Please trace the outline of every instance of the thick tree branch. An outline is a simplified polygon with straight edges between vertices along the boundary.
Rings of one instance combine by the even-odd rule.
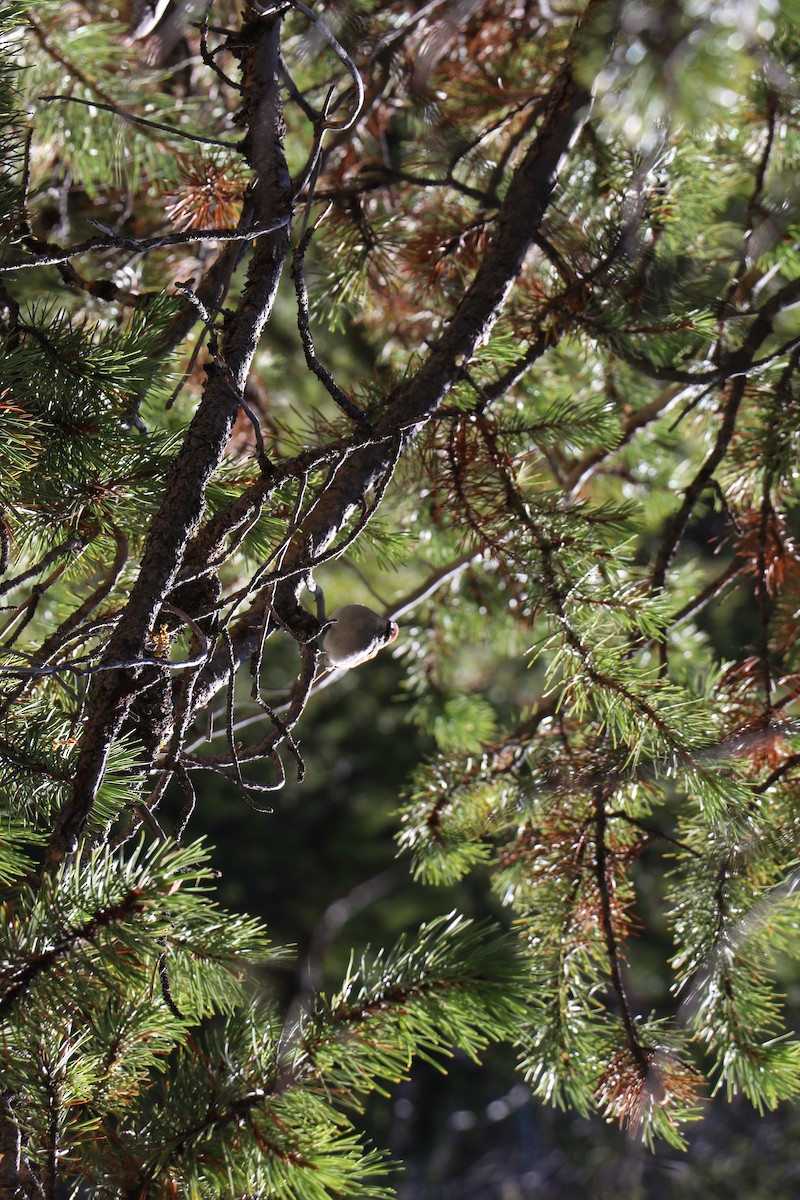
[[[186,547],[203,514],[207,483],[219,463],[232,428],[255,349],[271,311],[288,247],[288,227],[283,225],[256,243],[241,301],[226,328],[220,347],[226,370],[209,364],[204,394],[181,449],[168,474],[162,505],[152,524],[139,576],[104,656],[104,662],[126,661],[144,655],[145,641],[181,565]],[[243,146],[257,177],[251,198],[255,221],[262,223],[284,217],[288,202],[289,177],[283,153],[284,126],[279,91],[279,16],[245,20],[240,44],[243,90],[242,120],[248,129]],[[103,777],[110,748],[142,683],[143,671],[126,669],[101,672],[93,690],[72,793],[59,813],[45,859],[45,869],[51,869],[76,848]]]

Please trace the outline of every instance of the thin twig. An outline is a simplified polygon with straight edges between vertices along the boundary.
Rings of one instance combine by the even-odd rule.
[[[202,135],[188,133],[166,123],[158,122],[132,114],[112,103],[104,103],[97,100],[89,100],[63,94],[52,94],[39,97],[42,102],[53,102],[60,101],[78,104],[110,112],[129,123],[140,125],[168,133],[173,136],[199,144],[211,145],[226,148],[241,153],[242,148],[239,143],[219,139],[209,138]]]
[[[612,985],[625,1031],[628,1047],[642,1073],[646,1075],[649,1069],[648,1059],[640,1040],[632,1014],[622,975],[619,946],[615,928],[611,897],[614,889],[613,860],[606,842],[607,819],[605,789],[597,788],[594,795],[595,819],[595,874],[600,901],[601,919],[601,930],[605,940]]]
[[[356,93],[355,102],[350,116],[339,121],[326,120],[327,129],[345,131],[351,128],[360,114],[364,104],[365,95],[363,82],[359,71],[352,59],[332,33],[324,21],[300,0],[289,0],[290,4],[317,25],[320,32],[339,58],[352,78]]]
[[[137,239],[114,235],[104,238],[91,238],[70,248],[58,248],[50,252],[19,262],[0,261],[0,269],[10,272],[36,267],[55,265],[66,262],[75,257],[101,250],[125,250],[133,254],[144,254],[156,249],[191,244],[202,241],[214,241],[240,243],[249,242],[287,226],[291,220],[288,215],[280,219],[245,229],[201,229]],[[91,221],[107,233],[112,233],[96,221]]]
[[[195,809],[197,800],[196,793],[188,772],[182,763],[177,763],[176,768],[176,774],[187,797],[187,801],[178,819],[173,836],[176,841],[180,841],[188,825],[190,819]]]
[[[369,421],[364,411],[342,392],[327,369],[322,365],[316,355],[309,324],[309,310],[308,295],[304,273],[304,260],[307,249],[314,234],[325,214],[322,214],[311,228],[304,233],[292,256],[292,276],[294,280],[298,311],[297,322],[308,367],[322,383],[328,393],[343,413],[351,419],[357,421],[371,430]]]
[[[200,24],[200,53],[203,62],[212,69],[223,84],[230,87],[237,92],[241,92],[241,86],[225,74],[215,61],[215,54],[227,48],[223,45],[215,52],[209,52],[207,41],[209,29],[209,19],[210,11],[213,5],[213,0],[207,0]]]
[[[46,568],[59,557],[67,555],[77,550],[83,550],[90,542],[86,537],[68,539],[47,552],[38,562],[18,575],[5,580],[0,585],[0,595],[22,584]]]
[[[172,992],[169,970],[168,958],[166,949],[159,955],[158,964],[158,972],[162,996],[167,1007],[174,1016],[178,1019],[185,1022],[186,1018],[175,1002]]]

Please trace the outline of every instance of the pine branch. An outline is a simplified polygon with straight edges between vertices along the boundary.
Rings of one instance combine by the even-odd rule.
[[[76,947],[91,944],[96,938],[100,930],[123,924],[130,916],[141,908],[142,900],[139,890],[135,888],[114,905],[97,911],[79,927],[64,930],[59,940],[48,949],[32,955],[23,966],[13,965],[8,972],[4,987],[0,977],[0,1018],[6,1017],[39,976],[50,971],[60,958],[69,956]]]

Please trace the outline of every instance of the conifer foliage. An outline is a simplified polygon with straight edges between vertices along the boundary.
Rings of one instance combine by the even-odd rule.
[[[147,6],[4,0],[0,7],[0,765],[3,787],[0,839],[0,1191],[4,1197],[373,1197],[385,1194],[388,1163],[360,1134],[353,1110],[406,1074],[415,1055],[441,1062],[455,1048],[476,1058],[492,1039],[515,1041],[524,1078],[540,1099],[616,1120],[635,1137],[677,1144],[711,1092],[744,1093],[759,1111],[798,1094],[800,1045],[787,1028],[775,961],[797,954],[800,549],[797,514],[800,334],[798,30],[793,3],[643,0],[249,1]],[[219,907],[212,850],[191,830],[195,806],[215,803],[209,779],[267,813],[291,775],[303,778],[315,693],[342,680],[324,658],[320,582],[332,608],[383,594],[386,618],[398,618],[407,710],[435,746],[400,798],[399,847],[420,881],[452,885],[477,871],[509,914],[509,934],[450,913],[384,948],[356,952],[336,994],[310,994],[287,1015],[263,989],[263,968],[281,955],[259,922]],[[656,918],[673,1000],[652,1013],[636,988],[635,958]],[[640,902],[643,875],[657,879],[660,912]],[[275,692],[274,663],[291,683]]]

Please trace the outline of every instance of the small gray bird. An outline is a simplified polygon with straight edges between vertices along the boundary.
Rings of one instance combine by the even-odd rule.
[[[338,669],[349,669],[371,659],[384,647],[391,644],[398,636],[399,628],[396,622],[378,614],[365,606],[357,604],[348,604],[336,609],[330,617],[331,626],[324,635],[323,647],[331,664]]]

